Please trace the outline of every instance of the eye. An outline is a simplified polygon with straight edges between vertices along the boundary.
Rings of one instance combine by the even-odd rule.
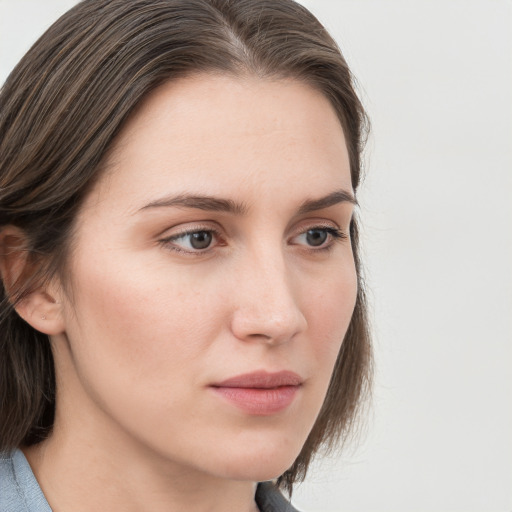
[[[207,231],[199,231],[182,236],[179,238],[184,238],[188,239],[188,243],[193,249],[200,250],[208,248],[211,244],[214,238],[212,233]]]
[[[320,226],[311,228],[304,232],[296,236],[292,240],[292,244],[297,245],[303,245],[311,248],[328,249],[332,247],[334,241],[345,239],[347,238],[346,234],[337,228]]]
[[[306,232],[305,237],[307,244],[315,247],[323,245],[328,238],[328,232],[324,229],[311,229]]]
[[[198,253],[206,251],[218,242],[219,236],[214,230],[199,229],[182,232],[164,239],[161,242],[167,247],[178,252],[193,253]]]

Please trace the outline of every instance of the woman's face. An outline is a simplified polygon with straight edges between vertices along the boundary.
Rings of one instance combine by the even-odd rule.
[[[56,424],[93,444],[138,451],[182,468],[232,479],[265,480],[278,476],[292,464],[313,426],[326,393],[332,370],[355,305],[357,284],[349,231],[353,208],[349,163],[342,128],[328,99],[300,81],[242,79],[203,74],[164,85],[150,96],[124,128],[108,161],[105,173],[86,199],[79,216],[70,261],[69,292],[61,297],[65,333],[53,337],[59,392]]]

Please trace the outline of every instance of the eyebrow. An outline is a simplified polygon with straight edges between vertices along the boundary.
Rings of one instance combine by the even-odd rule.
[[[217,211],[242,215],[247,212],[247,208],[244,204],[228,199],[217,198],[212,196],[198,195],[183,194],[175,196],[163,198],[153,201],[143,207],[138,211],[153,208],[167,207],[188,208],[210,211]]]
[[[358,204],[356,199],[353,194],[347,191],[341,189],[331,193],[324,197],[317,199],[311,199],[303,202],[298,211],[300,215],[309,213],[327,208],[338,204],[347,202],[356,205]]]
[[[141,211],[153,208],[171,207],[182,208],[188,208],[209,211],[213,211],[229,213],[239,215],[247,214],[248,208],[244,203],[238,202],[228,199],[218,198],[213,196],[201,195],[181,194],[176,196],[166,197],[153,201],[138,210]],[[301,215],[327,208],[338,204],[347,202],[352,204],[357,205],[357,201],[354,196],[349,192],[341,189],[333,192],[319,199],[309,199],[304,201],[299,208],[298,214]]]

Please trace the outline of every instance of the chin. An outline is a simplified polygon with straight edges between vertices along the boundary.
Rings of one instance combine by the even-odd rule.
[[[223,473],[225,478],[229,478],[235,480],[266,481],[276,479],[285,472],[292,466],[300,452],[302,445],[291,447],[284,447],[282,442],[280,447],[270,444],[261,447],[256,443],[249,449],[241,449],[235,454],[225,454],[221,462],[217,467],[217,471]]]
[[[276,479],[284,473],[293,464],[294,460],[291,461],[291,464],[280,464],[268,460],[261,464],[257,464],[251,465],[249,461],[244,461],[245,467],[235,467],[229,468],[223,476],[225,478],[232,480],[245,481],[260,482],[272,480]]]

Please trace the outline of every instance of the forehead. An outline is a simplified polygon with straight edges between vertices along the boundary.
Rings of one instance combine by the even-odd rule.
[[[190,188],[201,187],[202,192],[216,195],[227,196],[249,189],[256,193],[270,184],[288,191],[300,184],[305,190],[314,185],[331,190],[334,185],[351,191],[348,156],[342,127],[330,102],[318,91],[303,82],[286,79],[272,80],[249,77],[242,78],[220,75],[196,75],[164,84],[145,99],[123,129],[116,141],[107,163],[107,177],[99,182],[105,196],[107,186],[109,192],[127,201],[134,194],[150,198],[157,191],[188,192]]]

